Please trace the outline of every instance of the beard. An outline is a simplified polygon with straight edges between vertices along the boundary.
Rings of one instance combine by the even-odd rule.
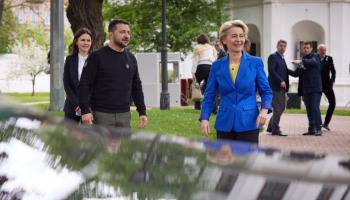
[[[125,48],[129,45],[127,44],[126,44],[120,41],[113,40],[114,45],[115,45],[121,48]]]

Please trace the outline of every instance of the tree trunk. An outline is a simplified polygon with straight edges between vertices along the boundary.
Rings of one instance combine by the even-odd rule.
[[[36,76],[32,77],[32,91],[31,96],[34,96],[35,94],[35,81],[36,77],[34,77]]]
[[[2,24],[2,19],[4,7],[4,1],[6,0],[0,0],[0,27]]]
[[[92,41],[93,39],[93,48],[96,49],[102,46],[104,42],[105,38],[104,30],[103,26],[102,11],[103,0],[70,0],[67,8],[67,17],[71,25],[71,28],[74,34],[80,27],[85,27],[91,30],[93,36]]]

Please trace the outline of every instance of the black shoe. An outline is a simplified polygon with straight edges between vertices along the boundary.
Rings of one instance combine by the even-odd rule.
[[[328,125],[324,124],[323,124],[320,126],[328,131],[330,131],[330,129]]]
[[[271,128],[267,128],[267,130],[265,131],[272,133],[272,129]]]
[[[287,134],[283,134],[280,130],[279,132],[272,132],[272,135],[275,136],[287,136]]]
[[[317,136],[322,136],[322,130],[317,130],[314,135]]]
[[[309,131],[302,134],[302,135],[306,136],[311,135],[315,135],[316,132],[315,131],[309,132]]]

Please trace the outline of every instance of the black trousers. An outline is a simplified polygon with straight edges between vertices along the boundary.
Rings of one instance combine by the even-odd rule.
[[[280,125],[279,127],[280,119],[282,114],[285,109],[286,99],[285,94],[285,90],[281,90],[277,91],[273,91],[272,108],[273,106],[273,114],[270,120],[268,125],[268,129],[272,130],[272,133],[276,133],[280,132]]]
[[[251,143],[258,144],[259,140],[259,131],[257,128],[256,130],[240,132],[235,132],[233,131],[229,132],[225,132],[217,131],[217,139],[224,139],[238,141],[247,142]]]
[[[336,106],[336,101],[334,92],[332,87],[325,87],[323,90],[323,92],[325,95],[327,99],[329,104],[326,115],[324,122],[325,125],[329,125],[330,122],[334,111]]]
[[[198,65],[197,68],[195,75],[196,77],[196,82],[200,84],[203,80],[205,81],[204,84],[201,89],[202,90],[202,94],[204,94],[208,80],[209,76],[210,70],[211,65],[207,64],[200,64],[202,65]]]
[[[74,121],[78,123],[81,121],[81,117],[76,115],[72,113],[65,112],[64,118],[69,120]]]

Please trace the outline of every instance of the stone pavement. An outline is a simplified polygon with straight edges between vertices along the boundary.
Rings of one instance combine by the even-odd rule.
[[[333,116],[330,126],[331,131],[323,131],[323,136],[303,136],[302,133],[306,132],[308,127],[308,122],[306,114],[283,114],[281,118],[280,126],[283,133],[288,134],[288,137],[275,136],[269,135],[271,134],[265,131],[261,134],[259,140],[260,146],[265,147],[272,147],[284,150],[303,151],[309,151],[319,153],[326,153],[344,155],[350,155],[350,116]],[[272,113],[268,116],[271,117]],[[321,118],[324,119],[324,116]]]

